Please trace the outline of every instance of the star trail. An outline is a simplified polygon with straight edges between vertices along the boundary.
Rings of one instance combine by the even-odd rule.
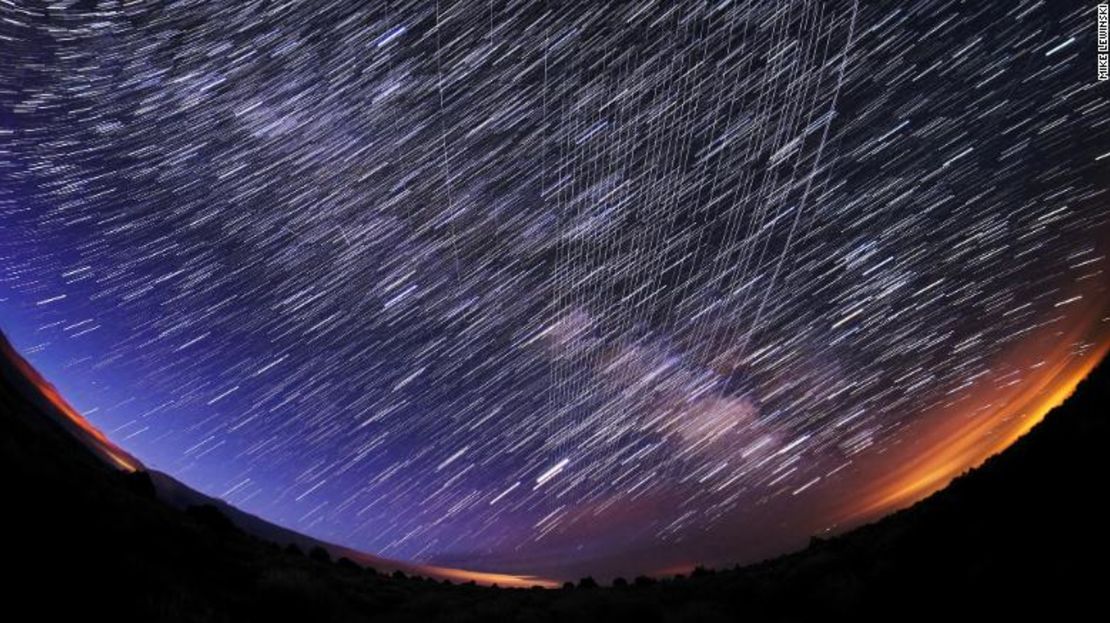
[[[1110,99],[1095,75],[1095,6],[1078,2],[703,2],[30,2],[0,1],[0,320],[24,353],[113,441],[145,462],[251,512],[310,534],[398,559],[559,576],[592,569],[647,570],[695,562],[735,562],[780,552],[812,535],[909,503],[1006,445],[1106,350]]]

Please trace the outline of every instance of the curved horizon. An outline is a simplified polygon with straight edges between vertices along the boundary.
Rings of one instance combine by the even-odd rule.
[[[913,503],[1014,442],[1068,392],[1110,344],[1108,280],[1110,125],[1098,120],[1106,102],[1087,55],[1094,42],[1089,8],[1062,2],[996,8],[929,0],[898,8],[857,2],[491,3],[332,0],[326,12],[303,2],[289,6],[74,3],[0,6],[0,231],[0,325],[56,389],[59,408],[121,467],[136,460],[252,515],[327,542],[427,567],[550,578],[629,575],[700,564],[719,566],[770,557]]]
[[[1110,339],[1085,356],[1046,364],[1041,359],[1036,367],[1046,367],[1048,372],[1036,382],[1005,398],[985,417],[947,419],[941,429],[911,432],[926,449],[879,480],[871,482],[871,489],[853,493],[857,498],[854,507],[825,503],[826,510],[832,510],[826,529],[797,535],[801,538],[841,533],[910,506],[945,488],[954,478],[980,466],[986,459],[1001,453],[1039,423],[1051,411],[1062,404],[1110,351]],[[505,587],[529,588],[536,586],[553,589],[578,576],[547,577],[522,573],[501,573],[495,570],[473,570],[393,560],[340,544],[339,551],[356,562],[386,571],[400,570],[438,579]],[[28,380],[68,419],[87,435],[86,445],[110,464],[129,472],[148,469],[145,465],[120,448],[69,404],[58,390],[15,349],[7,350],[9,343],[0,331],[0,355],[7,357]],[[695,560],[625,575],[660,577],[688,573],[700,566],[715,567],[710,561]],[[801,547],[796,544],[774,554],[786,554]],[[594,573],[584,569],[580,577],[594,577]],[[944,429],[954,425],[959,429],[958,435]],[[601,578],[622,577],[611,573]],[[280,528],[293,528],[275,521]],[[975,442],[990,441],[986,447]],[[744,563],[755,562],[760,557],[754,557]],[[213,496],[234,507],[228,500]]]

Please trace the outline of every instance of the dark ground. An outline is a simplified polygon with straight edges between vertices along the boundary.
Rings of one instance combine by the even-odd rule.
[[[612,587],[591,587],[588,581],[560,590],[496,589],[382,575],[344,560],[333,562],[323,550],[288,549],[246,534],[210,505],[180,510],[160,500],[145,473],[128,475],[112,469],[49,417],[8,365],[0,373],[0,483],[3,493],[4,619],[14,621],[53,621],[69,614],[77,620],[156,621],[734,621],[990,619],[1014,616],[1072,620],[1101,619],[1107,588],[1107,449],[1110,427],[1105,406],[1110,367],[1104,362],[1069,400],[1011,448],[916,506],[836,538],[812,542],[808,549],[756,565],[658,581],[640,578]]]

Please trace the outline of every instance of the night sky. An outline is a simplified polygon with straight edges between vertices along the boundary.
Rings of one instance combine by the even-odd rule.
[[[1094,4],[1064,1],[851,3],[847,2],[114,2],[0,2],[0,323],[16,344],[90,421],[142,461],[255,514],[322,538],[398,559],[563,577],[742,562],[775,553],[913,501],[1007,444],[1050,408],[1110,344],[1106,263],[1110,210],[1110,98],[1096,77]]]

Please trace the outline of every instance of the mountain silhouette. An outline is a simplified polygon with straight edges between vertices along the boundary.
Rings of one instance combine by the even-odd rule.
[[[686,577],[618,579],[606,587],[587,577],[556,590],[482,587],[448,571],[397,563],[319,541],[254,517],[142,465],[82,420],[0,335],[0,477],[5,497],[4,527],[7,609],[21,620],[56,620],[63,616],[122,621],[742,621],[868,620],[1021,616],[1048,611],[1054,619],[1074,619],[1099,609],[1107,562],[1106,515],[1101,499],[1107,488],[1107,363],[1101,363],[1070,397],[1011,447],[914,506],[840,536],[812,540],[807,549],[753,565],[717,570],[699,568]]]

